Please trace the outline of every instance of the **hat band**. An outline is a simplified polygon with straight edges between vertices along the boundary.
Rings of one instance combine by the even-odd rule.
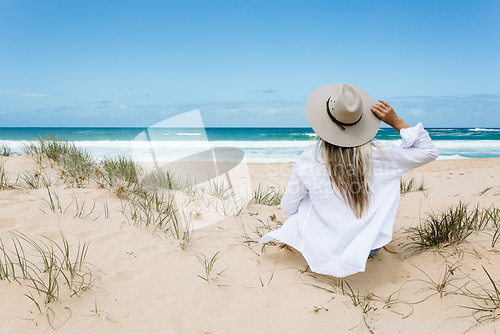
[[[362,112],[358,120],[352,123],[344,123],[338,120],[330,113],[329,108],[329,103],[330,97],[326,102],[326,106],[328,115],[332,121],[336,124],[343,130],[345,130],[345,126],[351,126],[357,124],[361,119],[363,115]]]

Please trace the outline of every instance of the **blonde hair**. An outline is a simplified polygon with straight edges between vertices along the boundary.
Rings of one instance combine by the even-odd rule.
[[[368,209],[370,203],[371,191],[369,181],[372,175],[372,150],[373,144],[371,141],[361,146],[347,148],[334,145],[320,139],[321,150],[322,158],[332,184],[337,188],[346,204],[348,204],[357,218],[361,218]]]

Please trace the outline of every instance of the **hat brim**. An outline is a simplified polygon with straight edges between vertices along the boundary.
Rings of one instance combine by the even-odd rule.
[[[381,121],[370,109],[376,102],[368,93],[356,87],[354,87],[360,95],[363,103],[362,113],[362,117],[360,121],[354,125],[350,126],[345,126],[345,130],[331,120],[326,110],[326,101],[341,84],[330,84],[317,88],[309,97],[306,106],[306,112],[309,123],[318,136],[328,142],[337,146],[346,147],[354,147],[362,145],[368,142],[375,137],[380,127]]]

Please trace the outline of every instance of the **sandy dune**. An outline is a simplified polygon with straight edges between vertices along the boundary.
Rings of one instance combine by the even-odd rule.
[[[84,285],[75,283],[76,295],[70,290],[64,280],[60,280],[58,299],[45,304],[43,295],[38,295],[28,279],[0,280],[0,333],[330,333],[376,333],[463,332],[474,325],[475,317],[498,315],[500,304],[471,297],[473,293],[486,295],[482,288],[494,291],[482,265],[496,282],[500,277],[500,244],[490,247],[494,228],[469,235],[466,242],[413,255],[405,250],[410,242],[406,228],[417,225],[432,211],[436,212],[463,200],[473,204],[500,206],[500,159],[436,161],[409,173],[404,178],[414,177],[418,184],[423,180],[426,191],[408,193],[402,196],[392,242],[367,262],[366,271],[341,279],[316,274],[307,270],[307,264],[299,252],[281,244],[271,245],[264,249],[255,243],[268,227],[273,228],[287,219],[278,206],[255,205],[242,210],[240,214],[226,216],[207,210],[193,218],[213,222],[199,225],[189,242],[181,242],[164,230],[134,226],[123,200],[108,190],[89,185],[82,188],[69,188],[60,181],[57,189],[63,212],[50,210],[47,188],[0,190],[0,237],[7,252],[14,251],[12,232],[49,244],[45,236],[61,246],[61,233],[75,252],[79,245],[89,244],[82,271]],[[284,188],[293,166],[289,164],[248,164],[252,189],[260,184],[266,187]],[[37,169],[31,157],[3,157],[10,184],[14,183],[20,172]],[[486,320],[471,332],[490,333],[500,332],[500,323]],[[215,254],[217,259],[208,277],[199,259],[211,259]],[[40,267],[41,260],[33,249],[25,245],[26,256]],[[54,181],[58,179],[57,165],[52,169],[45,161],[47,175]],[[493,312],[474,313],[469,307],[491,307]],[[41,313],[33,300],[27,297],[30,293],[40,306]],[[440,286],[448,272],[449,282]],[[80,209],[85,198],[85,210]],[[75,198],[81,202],[79,210]]]

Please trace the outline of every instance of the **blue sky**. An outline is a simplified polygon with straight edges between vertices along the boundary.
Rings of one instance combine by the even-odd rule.
[[[200,109],[206,126],[308,126],[304,111],[307,98],[314,89],[325,84],[347,82],[363,89],[377,99],[386,99],[409,124],[421,121],[428,127],[500,127],[500,1],[425,0],[413,1],[358,1],[354,0],[318,1],[229,0],[225,1],[52,1],[0,0],[0,126],[149,126],[169,117],[195,109]]]

